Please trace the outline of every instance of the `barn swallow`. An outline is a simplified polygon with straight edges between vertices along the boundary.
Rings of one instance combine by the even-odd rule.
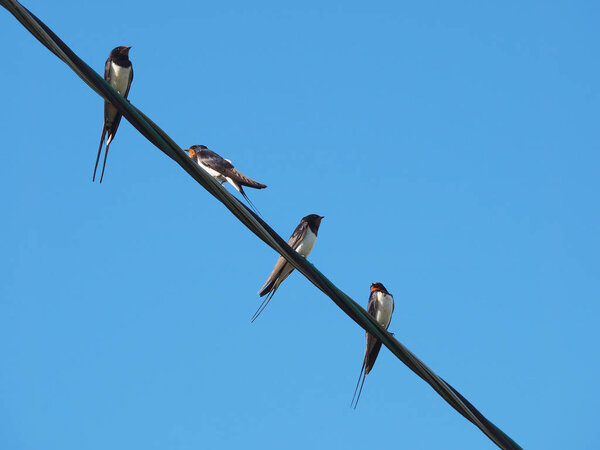
[[[223,183],[227,181],[240,193],[255,210],[256,209],[244,191],[242,186],[245,186],[258,189],[265,189],[267,186],[247,177],[236,170],[230,160],[223,158],[203,145],[193,145],[187,150],[190,157],[219,182]]]
[[[370,289],[371,291],[368,303],[367,311],[386,331],[390,323],[394,307],[394,301],[392,296],[381,283],[377,282],[371,285]],[[382,342],[370,333],[366,331],[366,349],[362,367],[351,404],[355,409],[361,394],[365,379],[372,369],[382,345]]]
[[[129,59],[129,51],[131,47],[119,46],[112,50],[105,64],[104,79],[121,95],[126,99],[130,88],[133,77],[132,63]],[[105,137],[107,135],[105,155],[100,181],[102,182],[109,147],[117,131],[122,115],[111,102],[105,100],[104,109],[104,121],[101,138],[94,170],[93,181],[95,181],[95,176]]]
[[[309,255],[316,241],[317,236],[321,221],[325,217],[314,214],[312,214],[304,217],[294,231],[287,244],[305,258]],[[272,272],[259,292],[260,297],[267,295],[267,296],[253,316],[251,320],[253,323],[266,307],[282,282],[290,275],[294,268],[286,259],[280,256]]]

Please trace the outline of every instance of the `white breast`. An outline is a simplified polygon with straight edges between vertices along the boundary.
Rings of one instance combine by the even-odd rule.
[[[112,63],[110,65],[110,78],[112,87],[115,88],[123,97],[127,89],[127,87],[131,70],[131,66],[129,67],[122,67],[116,64]]]
[[[296,251],[306,258],[312,250],[316,241],[316,235],[308,227],[306,235],[304,239],[296,249]]]
[[[376,295],[376,309],[375,318],[380,325],[386,329],[387,329],[390,323],[394,305],[392,295],[377,291],[375,295]]]

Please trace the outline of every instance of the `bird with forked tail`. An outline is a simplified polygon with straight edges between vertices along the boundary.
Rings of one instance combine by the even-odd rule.
[[[218,181],[222,183],[229,182],[246,200],[250,204],[254,210],[258,212],[256,208],[243,190],[243,186],[259,189],[263,189],[268,186],[249,178],[236,170],[230,160],[223,158],[215,152],[210,150],[205,145],[192,145],[187,151],[190,157],[199,165]]]
[[[394,300],[392,296],[381,283],[377,282],[371,285],[370,289],[371,291],[368,304],[367,311],[386,331],[389,326],[394,309]],[[382,342],[370,333],[366,331],[366,349],[359,377],[351,404],[356,408],[364,384],[365,378],[371,371],[381,348]]]
[[[305,258],[309,255],[313,248],[316,240],[321,221],[325,217],[314,214],[311,214],[303,218],[288,241],[288,245]],[[290,275],[294,268],[286,259],[280,256],[272,272],[259,292],[260,297],[267,296],[253,316],[251,320],[253,323],[266,307],[283,281]]]
[[[129,59],[129,51],[132,47],[119,46],[112,50],[105,64],[104,78],[122,97],[127,98],[133,78],[133,71],[131,62]],[[106,147],[100,181],[102,183],[109,147],[117,131],[122,115],[114,105],[110,102],[105,100],[104,111],[104,121],[99,148],[93,174],[93,181],[95,181],[96,172],[102,149],[103,144],[106,136]]]

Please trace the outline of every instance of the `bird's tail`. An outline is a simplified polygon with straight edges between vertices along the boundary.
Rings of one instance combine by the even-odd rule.
[[[234,187],[244,198],[253,211],[262,218],[265,219],[260,212],[245,193],[242,186],[244,183],[239,179],[234,179],[228,176],[227,179],[231,185],[235,186]],[[238,173],[236,173],[243,177],[244,176]],[[260,186],[266,187],[264,184]],[[249,180],[252,181],[254,180]]]
[[[239,184],[257,189],[263,189],[267,187],[267,186],[252,179],[244,175],[238,171],[234,169],[232,169],[232,170],[236,176],[236,180]]]
[[[114,137],[114,133],[109,133],[109,135],[107,139],[106,147],[103,164],[100,180],[100,183],[102,183],[104,173],[106,165],[107,157],[109,149],[109,147]]]
[[[260,216],[264,221],[264,218],[260,212],[246,194],[240,186],[240,190],[239,191],[248,203],[254,212]]]
[[[361,369],[352,400],[350,406],[356,409],[362,390],[365,381],[366,375],[365,370],[366,362],[366,358],[365,356]],[[358,391],[358,396],[357,394]]]
[[[273,270],[261,288],[258,293],[260,297],[262,297],[268,294],[272,291],[277,289],[279,285],[290,274],[286,274],[281,280],[278,284],[277,282],[280,277],[285,271],[287,263],[285,259],[281,255],[277,261],[275,266]]]
[[[102,130],[101,138],[96,160],[93,175],[93,181],[94,183],[98,164],[100,158],[101,152],[105,137],[107,129],[105,124],[104,123]]]
[[[277,289],[277,287],[274,288],[274,289],[270,291],[254,314],[251,320],[252,324],[259,316],[264,310],[274,295]]]
[[[265,284],[258,293],[260,297],[262,297],[270,293],[274,286],[276,279],[276,278],[271,280],[270,277]]]
[[[294,268],[286,260],[286,259],[280,256],[277,261],[273,270],[258,293],[262,297],[268,294],[272,291],[276,291],[283,281],[293,272]]]

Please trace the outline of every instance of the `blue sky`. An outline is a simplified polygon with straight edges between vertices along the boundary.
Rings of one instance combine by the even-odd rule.
[[[56,4],[34,0],[23,3],[100,73],[111,48],[130,44],[135,75],[129,98],[183,147],[203,143],[232,161],[242,172],[268,185],[267,190],[247,192],[269,222],[286,240],[302,216],[314,212],[325,216],[311,261],[354,299],[366,306],[370,282],[381,281],[395,297],[396,310],[389,330],[524,448],[599,448],[599,341],[599,169],[600,162],[598,29],[599,9],[597,2],[418,2],[197,2],[147,3],[106,0],[99,5],[71,0]],[[123,121],[112,145],[103,185],[92,184],[91,175],[102,124],[103,101],[5,11],[0,16],[4,61],[0,68],[3,91],[0,194],[3,210],[0,268],[0,449],[27,449],[366,448],[494,448],[493,444],[384,348],[366,383],[358,410],[348,408],[364,352],[364,332],[298,273],[289,276],[259,320],[249,323],[260,299],[256,294],[273,267],[277,256],[171,161]]]

